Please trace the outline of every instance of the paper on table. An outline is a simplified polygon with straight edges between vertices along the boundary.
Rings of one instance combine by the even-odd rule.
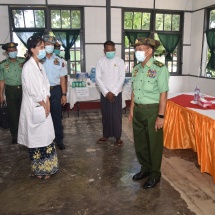
[[[76,93],[77,97],[89,97],[89,91],[88,87],[84,87],[82,88],[75,88]]]

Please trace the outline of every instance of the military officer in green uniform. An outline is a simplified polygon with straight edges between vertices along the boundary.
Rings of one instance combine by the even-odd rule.
[[[165,115],[165,110],[166,106],[169,77],[169,73],[166,66],[153,58],[154,49],[159,46],[160,42],[150,38],[140,38],[136,40],[134,45],[136,58],[139,64],[135,66],[132,72],[132,90],[131,103],[129,117],[129,121],[133,123],[133,130],[135,149],[138,160],[141,166],[141,171],[133,176],[133,180],[141,180],[148,177],[142,188],[146,189],[153,188],[156,184],[160,182],[161,173],[160,169],[161,165],[163,148],[163,130]]]
[[[18,125],[19,119],[20,108],[21,106],[22,94],[21,75],[22,71],[23,63],[25,60],[25,58],[17,57],[17,48],[18,44],[16,43],[11,42],[3,45],[2,48],[6,53],[9,57],[0,62],[0,102],[1,104],[4,100],[4,93],[5,93],[10,123],[10,130],[12,138],[12,144],[16,144],[17,142]]]

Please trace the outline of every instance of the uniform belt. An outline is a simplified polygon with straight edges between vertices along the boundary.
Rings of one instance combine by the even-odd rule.
[[[61,85],[57,85],[53,86],[50,86],[50,89],[53,89],[60,86]]]
[[[159,105],[159,103],[149,104],[140,104],[134,103],[136,107],[141,107],[139,108],[143,107],[141,108],[146,107],[158,107]]]
[[[13,86],[9,85],[6,85],[7,88],[20,89],[22,88],[22,85]]]

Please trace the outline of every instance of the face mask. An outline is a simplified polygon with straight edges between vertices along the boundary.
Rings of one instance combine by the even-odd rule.
[[[56,49],[54,49],[54,53],[57,55],[61,54],[60,53],[60,50]]]
[[[50,45],[46,45],[48,46],[45,46],[45,51],[50,54],[53,53],[54,49],[54,46]]]
[[[9,52],[8,54],[10,58],[14,58],[13,59],[17,57],[17,51],[12,51],[14,52]]]
[[[142,62],[146,59],[147,56],[145,56],[145,51],[137,51],[135,52],[135,56],[137,60],[137,61]]]
[[[43,50],[39,50],[39,55],[38,53],[37,57],[40,61],[42,59],[46,56],[46,52],[44,48]]]
[[[115,52],[113,51],[111,52],[106,52],[106,57],[109,59],[113,59],[115,55]]]

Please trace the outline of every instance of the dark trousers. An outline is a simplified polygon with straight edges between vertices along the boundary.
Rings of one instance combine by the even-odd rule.
[[[62,118],[62,112],[61,101],[62,93],[60,85],[53,87],[51,87],[50,92],[51,96],[50,97],[50,110],[54,126],[55,134],[55,139],[56,143],[61,143],[63,139],[63,135]]]
[[[111,102],[105,97],[101,94],[101,106],[102,118],[103,132],[103,136],[107,138],[111,137],[115,137],[117,139],[121,138],[122,128],[122,93],[119,93],[118,96],[114,97],[114,101],[112,102]]]
[[[155,122],[157,117],[159,105],[157,104],[152,104],[148,106],[144,106],[140,107],[135,105],[133,115],[133,130],[135,149],[138,160],[141,165],[141,172],[150,172],[150,177],[158,179],[162,176],[160,170],[162,158],[163,146],[163,129],[159,129],[155,133]]]
[[[10,86],[6,85],[5,88],[5,92],[7,105],[9,118],[10,122],[10,132],[13,140],[17,139],[18,128],[20,111],[22,98],[22,87],[20,86]]]

